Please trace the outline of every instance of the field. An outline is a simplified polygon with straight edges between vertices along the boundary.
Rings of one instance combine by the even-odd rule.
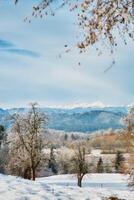
[[[104,200],[111,196],[117,197],[124,200],[134,200],[134,192],[130,190],[127,186],[128,176],[123,175],[119,174],[90,174],[85,176],[85,178],[83,182],[85,186],[81,188],[77,187],[76,184],[76,179],[75,175],[61,175],[53,176],[46,178],[38,178],[35,182],[27,180],[22,179],[17,177],[4,175],[0,175],[0,200]],[[92,184],[96,184],[96,186],[92,188]],[[110,188],[109,186],[109,180],[111,184]],[[117,187],[116,189],[116,186],[120,186],[119,185],[123,187]],[[89,184],[90,186],[87,185]]]

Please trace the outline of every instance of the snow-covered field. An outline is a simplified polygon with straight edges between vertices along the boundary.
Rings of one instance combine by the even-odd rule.
[[[95,183],[99,185],[96,187],[90,187],[86,185],[86,187],[80,188],[76,186],[75,187],[76,181],[76,177],[72,175],[59,175],[46,178],[40,178],[35,181],[35,182],[11,176],[8,176],[0,175],[0,200],[103,200],[107,199],[106,197],[112,196],[116,196],[120,198],[121,199],[130,200],[134,200],[134,192],[133,192],[126,188],[125,190],[121,189],[115,189],[109,188],[108,189],[106,184],[110,182],[110,183],[115,184],[126,184],[128,178],[129,177],[118,174],[94,174],[90,175],[87,175],[84,180],[84,183]]]

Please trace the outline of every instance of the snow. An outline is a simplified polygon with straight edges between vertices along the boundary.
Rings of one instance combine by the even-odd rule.
[[[67,109],[82,108],[101,108],[116,107],[114,108],[119,107],[124,107],[131,108],[134,104],[134,103],[127,104],[121,105],[117,105],[109,104],[111,105],[105,104],[102,102],[98,100],[99,101],[91,102],[75,102],[67,104],[56,104],[58,105],[51,104],[47,104],[46,108],[50,108],[61,109]]]
[[[71,104],[59,105],[49,105],[46,107],[52,108],[67,109],[82,108],[102,108],[106,107],[101,101],[97,101],[92,103],[82,102],[76,102]]]
[[[129,177],[128,175],[124,175],[116,173],[101,173],[103,174],[98,173],[94,173],[92,174],[88,174],[84,176],[83,181],[87,181],[91,183],[93,182],[96,183],[107,183],[111,181],[113,183],[124,183],[128,182]],[[37,180],[48,182],[46,183],[51,182],[57,181],[62,182],[76,181],[76,175],[72,174],[72,175],[67,174],[65,175],[58,175],[47,177],[40,178]]]
[[[101,149],[92,149],[91,151],[91,155],[97,156],[101,155],[102,151]]]
[[[61,175],[53,176],[45,178],[38,178],[35,182],[18,178],[13,176],[9,176],[0,174],[0,200],[102,200],[110,196],[116,196],[120,198],[121,199],[130,200],[134,200],[134,192],[127,190],[116,190],[104,188],[96,188],[86,187],[80,188],[76,186],[67,186],[63,184],[66,182],[76,182],[76,178],[75,175]],[[99,183],[106,183],[110,181],[114,183],[125,183],[129,177],[118,174],[92,174],[86,176],[84,182],[87,181]],[[64,183],[60,185],[56,183]]]

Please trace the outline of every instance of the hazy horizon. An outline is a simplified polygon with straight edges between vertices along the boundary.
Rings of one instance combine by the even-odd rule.
[[[79,108],[79,107],[83,108],[87,108],[89,107],[94,108],[98,108],[115,107],[130,107],[134,105],[134,103],[131,102],[130,104],[104,104],[104,103],[99,101],[95,102],[76,102],[64,104],[47,104],[34,101],[30,102],[29,102],[25,104],[16,105],[2,106],[0,104],[0,108],[2,109],[6,109],[23,108],[29,108],[31,103],[37,103],[37,106],[41,108],[55,108],[59,109],[61,108],[66,109]]]

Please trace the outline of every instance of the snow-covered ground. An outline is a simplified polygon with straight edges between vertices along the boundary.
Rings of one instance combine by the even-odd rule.
[[[107,197],[112,196],[116,196],[120,198],[121,199],[130,200],[134,200],[134,192],[133,192],[126,188],[125,190],[117,189],[107,188],[107,186],[102,184],[112,183],[115,184],[126,184],[128,178],[129,177],[118,174],[94,174],[90,175],[87,175],[84,180],[84,183],[96,183],[101,185],[97,187],[96,188],[87,186],[82,188],[80,188],[74,185],[76,182],[76,177],[71,175],[61,175],[53,176],[46,178],[40,178],[35,181],[35,182],[11,176],[1,175],[0,176],[0,200],[105,200],[106,198]],[[68,185],[72,182],[72,186]]]

